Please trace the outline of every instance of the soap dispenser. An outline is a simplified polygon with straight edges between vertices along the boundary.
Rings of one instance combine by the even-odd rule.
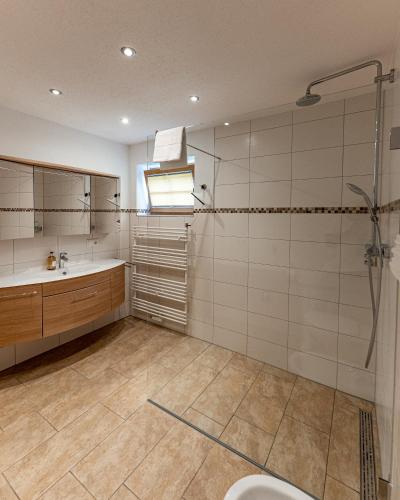
[[[53,251],[51,251],[47,259],[47,269],[50,270],[56,270],[56,258]]]

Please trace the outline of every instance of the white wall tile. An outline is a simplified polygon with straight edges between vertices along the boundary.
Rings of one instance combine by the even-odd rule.
[[[58,252],[58,246],[57,237],[53,236],[43,237],[35,239],[31,238],[27,240],[26,239],[14,240],[14,263],[28,262],[35,260],[43,260],[43,266],[45,265],[45,261],[50,251]]]
[[[345,115],[344,128],[344,145],[372,142],[374,141],[374,129],[375,111],[373,110]]]
[[[249,218],[248,214],[215,214],[215,235],[222,236],[229,236],[246,237],[248,236]]]
[[[276,318],[286,320],[288,319],[288,296],[287,294],[270,291],[261,290],[252,288],[248,288],[248,311],[259,314],[262,314]]]
[[[367,214],[342,214],[341,239],[342,243],[355,244],[364,244],[370,240],[371,234],[371,222]]]
[[[251,134],[250,152],[250,156],[261,156],[288,153],[291,151],[292,132],[292,126],[287,126],[285,127],[281,127],[255,132]]]
[[[249,234],[250,238],[264,238],[288,240],[290,239],[290,214],[249,214]]]
[[[213,258],[207,258],[196,256],[192,256],[190,260],[190,273],[199,278],[209,279],[213,279]]]
[[[248,337],[247,354],[248,356],[260,361],[264,362],[282,369],[287,369],[287,348],[282,346],[258,339],[252,337]]]
[[[364,190],[372,200],[372,193],[373,179],[371,175],[366,175],[362,176],[357,176],[343,177],[343,187],[342,202],[342,206],[367,206],[362,197],[352,192],[346,185],[347,183],[351,183],[356,185]]]
[[[289,266],[289,252],[290,242],[286,240],[259,239],[251,238],[249,240],[249,262],[281,266]]]
[[[247,133],[224,138],[216,139],[215,142],[215,155],[221,157],[223,161],[233,160],[238,159],[244,158],[248,158],[249,154],[250,134]]]
[[[340,262],[341,248],[339,244],[333,243],[305,242],[295,241],[291,241],[290,248],[290,267],[320,271],[339,272]]]
[[[291,153],[286,153],[284,154],[280,154],[265,156],[252,157],[250,160],[250,182],[260,182],[284,180],[291,180]]]
[[[288,336],[288,321],[259,314],[248,312],[248,335],[252,337],[284,346],[287,346]]]
[[[364,262],[365,246],[363,245],[353,245],[341,244],[341,258],[340,273],[362,275],[366,276],[368,273],[368,268]]]
[[[292,192],[291,207],[332,207],[341,205],[342,185],[342,179],[338,177],[336,178],[313,179],[301,180],[293,180],[292,185]]]
[[[189,293],[192,297],[197,299],[204,300],[212,302],[213,300],[213,282],[212,280],[200,278],[196,277],[191,280],[191,288],[189,289]]]
[[[213,257],[213,237],[205,235],[196,235],[192,241],[192,249],[193,255],[202,257],[206,257],[210,258]]]
[[[213,340],[214,329],[213,325],[201,322],[196,320],[190,319],[188,323],[188,327],[187,331],[188,335],[198,338],[205,341],[212,342]]]
[[[223,125],[215,127],[215,138],[217,139],[250,132],[250,121],[241,121],[232,123],[228,126]]]
[[[246,310],[247,308],[247,288],[244,286],[214,282],[214,302],[217,304],[224,305],[235,308]]]
[[[370,372],[345,365],[339,363],[338,368],[338,373],[337,386],[338,390],[355,395],[361,398],[372,401],[374,400],[375,384],[375,375]]]
[[[293,151],[300,151],[341,146],[343,143],[343,117],[335,117],[304,123],[300,123],[293,126]]]
[[[293,114],[293,123],[297,123],[310,121],[322,119],[337,116],[344,115],[344,100],[333,101],[333,102],[318,104],[311,107],[307,107],[295,110]]]
[[[330,177],[338,177],[342,175],[342,164],[343,148],[329,148],[327,149],[318,149],[293,153],[292,158],[292,178],[295,179],[321,178]]]
[[[295,295],[305,297],[337,302],[339,298],[339,273],[334,273],[300,269],[290,268],[290,288],[289,293]]]
[[[330,331],[308,326],[298,324],[289,322],[289,329],[288,346],[295,350],[311,354],[335,361],[337,360],[337,352],[338,334]]]
[[[292,322],[298,323],[332,331],[338,331],[338,303],[330,302],[290,295],[289,298],[289,320]]]
[[[290,349],[288,351],[288,370],[303,377],[309,378],[315,381],[328,386],[335,387],[336,385],[337,371],[337,363],[326,359]]]
[[[250,207],[290,207],[291,181],[271,181],[269,182],[250,183]]]
[[[212,302],[195,299],[190,300],[189,314],[192,320],[196,320],[202,322],[202,323],[213,324],[213,306]]]
[[[238,285],[247,286],[248,278],[248,264],[245,262],[214,259],[214,280],[219,282],[226,283],[236,284]]]
[[[215,326],[230,330],[240,333],[245,334],[247,333],[247,312],[239,309],[223,306],[216,304],[214,306],[214,326]]]
[[[371,92],[373,93],[364,94],[350,98],[345,100],[345,114],[375,109],[376,103],[376,92]]]
[[[339,335],[338,348],[338,356],[339,362],[358,368],[364,369],[366,359],[369,345],[369,341],[362,339],[345,335]],[[376,349],[375,349],[371,359],[370,365],[368,370],[374,372],[375,370]]]
[[[254,288],[279,292],[288,293],[289,285],[289,268],[274,266],[250,263],[248,267],[249,274],[248,275],[248,286]]]
[[[299,241],[308,241],[334,243],[340,243],[341,217],[339,214],[291,214],[291,239]]]
[[[371,303],[368,278],[367,277],[363,277],[351,275],[344,275],[343,273],[340,277],[340,303],[350,305],[369,308],[371,307]]]
[[[215,169],[215,185],[234,184],[249,183],[249,159],[247,158],[245,159],[241,159],[224,162],[217,162]]]
[[[214,343],[220,346],[242,354],[246,354],[246,350],[247,336],[229,330],[214,326]]]
[[[251,120],[251,131],[254,132],[259,130],[263,130],[277,127],[281,127],[287,125],[291,125],[292,121],[292,112],[287,112],[282,113],[278,114],[270,115],[264,117]]]
[[[214,243],[214,258],[218,259],[222,259],[235,260],[240,261],[247,262],[248,258],[248,250],[249,242],[248,238],[242,238],[223,236],[215,236]]]
[[[349,145],[344,147],[343,156],[343,176],[365,175],[372,174],[373,170],[374,156],[374,147],[373,143],[366,143],[362,144]]]
[[[372,325],[372,310],[368,310],[363,308],[341,304],[339,306],[339,332],[343,334],[349,335],[360,338],[369,339],[370,337]]]
[[[233,184],[231,185],[219,185],[215,187],[215,208],[245,208],[249,206],[249,184]]]
[[[198,234],[209,235],[214,235],[214,214],[195,213],[191,221],[191,234],[194,235]]]
[[[4,265],[12,265],[14,260],[13,259],[13,241],[11,240],[2,240],[4,241],[0,241],[0,246],[1,264]]]

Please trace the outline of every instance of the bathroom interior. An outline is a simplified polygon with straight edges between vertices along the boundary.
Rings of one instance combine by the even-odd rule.
[[[0,500],[67,499],[162,500],[396,500],[400,499],[400,152],[400,5],[398,1],[242,0],[89,1],[3,0],[0,5],[2,77],[0,83]]]

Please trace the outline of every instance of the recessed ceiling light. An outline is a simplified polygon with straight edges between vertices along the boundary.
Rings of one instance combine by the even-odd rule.
[[[229,126],[231,124],[228,122],[224,122],[225,127],[226,126]]]
[[[59,96],[62,94],[62,91],[59,90],[54,88],[50,88],[52,89],[49,89],[49,91],[52,95]]]
[[[121,119],[121,123],[126,125],[129,124],[129,118],[127,117],[122,117]]]
[[[123,55],[127,57],[132,57],[136,55],[136,50],[130,47],[123,47],[120,49]]]
[[[192,95],[194,96],[190,96],[190,100],[193,102],[198,102],[200,98],[198,96]]]

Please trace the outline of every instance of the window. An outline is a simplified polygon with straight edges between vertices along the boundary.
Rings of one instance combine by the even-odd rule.
[[[192,213],[194,204],[194,198],[192,194],[194,186],[194,165],[188,165],[183,167],[166,168],[162,169],[158,168],[154,168],[144,171],[144,175],[146,183],[150,208],[152,213]]]

